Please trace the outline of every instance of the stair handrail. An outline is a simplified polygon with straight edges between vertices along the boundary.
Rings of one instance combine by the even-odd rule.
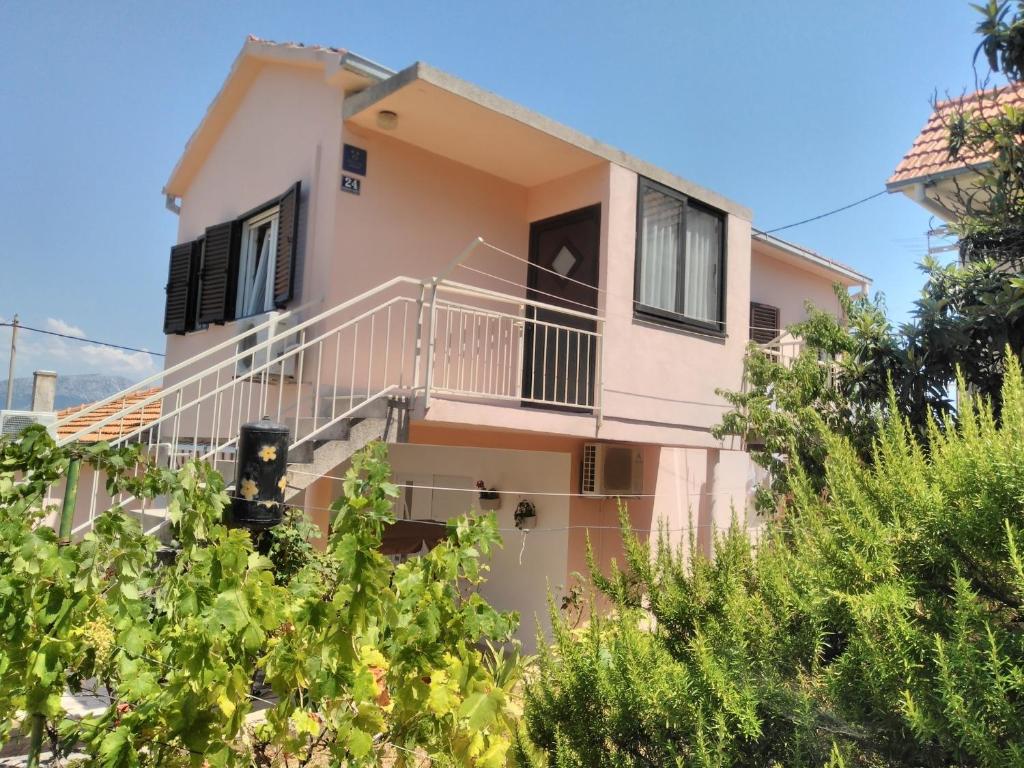
[[[191,375],[184,379],[99,420],[58,441],[59,446],[69,444],[110,424],[122,419],[127,415],[183,390],[216,370],[246,358],[253,357],[259,352],[279,342],[281,338],[292,336],[334,315],[398,285],[414,285],[420,288],[423,284],[421,280],[405,276],[398,276],[359,295],[334,306],[296,325],[284,328],[278,333],[228,358],[218,360],[215,364]],[[72,414],[76,419],[99,407],[125,398],[144,384],[172,373],[194,365],[196,360],[207,357],[211,351],[219,351],[256,333],[274,323],[279,323],[282,317],[277,316],[269,320],[170,368],[155,377],[151,377],[84,410]]]
[[[250,370],[246,375],[247,378],[270,371],[285,357],[295,355],[312,347],[338,331],[343,330],[398,302],[415,300],[408,297],[394,297],[353,318],[293,347],[289,347],[284,353],[276,358],[266,360]],[[226,381],[214,389],[206,392],[195,400],[178,405],[174,410],[161,414],[159,421],[182,414],[194,406],[198,400],[211,397],[227,390],[233,385],[233,381]],[[141,425],[124,435],[119,436],[118,440],[127,440],[146,430],[155,422]],[[242,358],[250,356],[257,347],[252,347],[230,359],[224,360],[220,367],[233,363]],[[172,388],[168,392],[155,394],[149,400],[165,398],[177,391]],[[297,445],[309,438],[309,434],[302,438],[292,435],[297,441],[294,445]],[[195,375],[200,376],[210,375],[208,370]],[[141,403],[131,407],[143,407]],[[184,381],[182,386],[189,386]],[[230,444],[230,440],[225,445]]]

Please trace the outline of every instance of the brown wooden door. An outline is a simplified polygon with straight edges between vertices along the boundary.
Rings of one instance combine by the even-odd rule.
[[[523,350],[523,404],[531,406],[590,410],[594,404],[594,380],[597,367],[596,321],[548,309],[528,307]],[[600,205],[595,205],[531,224],[527,297],[538,302],[596,315],[598,302],[600,231]]]

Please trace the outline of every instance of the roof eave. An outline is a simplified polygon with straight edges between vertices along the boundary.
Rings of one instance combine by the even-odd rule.
[[[917,176],[894,181],[890,178],[886,183],[886,188],[890,193],[899,192],[916,185],[928,185],[938,183],[943,181],[983,170],[991,166],[991,161],[990,160],[931,173],[927,173]]]
[[[663,183],[699,200],[748,221],[752,220],[751,210],[713,191],[675,175],[536,112],[423,62],[417,62],[384,81],[377,83],[346,99],[343,108],[343,119],[347,120],[369,109],[390,95],[417,81],[422,81],[565,142],[597,157]]]

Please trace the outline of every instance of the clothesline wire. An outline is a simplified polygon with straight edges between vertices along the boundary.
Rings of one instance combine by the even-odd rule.
[[[618,525],[584,525],[576,524],[546,528],[527,529],[500,527],[495,529],[502,533],[519,533],[532,535],[542,533],[562,533],[576,530],[591,531],[621,531],[622,527]],[[648,528],[629,526],[628,530],[633,533],[686,533],[706,529],[722,529],[722,526],[712,523],[699,523],[695,525],[676,527],[660,527]],[[312,511],[337,512],[335,508],[311,505],[305,506],[282,502],[282,506],[299,511]],[[449,521],[409,518],[396,518],[395,522],[414,522],[418,524],[447,527]],[[251,501],[239,496],[228,495],[232,499]]]
[[[458,264],[460,268],[503,283],[552,298],[566,304],[572,304],[584,311],[595,313],[595,319],[602,318],[615,317],[633,323],[634,317],[621,312],[604,310],[599,317],[596,313],[597,309],[595,307],[541,290],[530,288],[523,284],[465,264]],[[698,329],[687,327],[684,332],[697,336],[719,340],[723,337],[719,334],[705,332]],[[720,325],[724,333],[726,329],[726,324],[723,320]],[[632,303],[637,306],[639,302],[634,299]]]
[[[615,311],[608,311],[607,306],[601,314],[597,315],[597,308],[591,305],[535,288],[531,288],[520,282],[465,264],[459,264],[458,267],[490,279],[498,281],[525,291],[539,294],[566,304],[570,304],[580,309],[573,311],[595,312],[595,319],[613,317],[633,322],[634,316]],[[722,339],[721,335],[702,331],[700,329],[686,328],[686,332],[698,336],[715,339]],[[779,333],[783,329],[770,326],[754,325],[749,325],[747,330],[770,330]],[[728,329],[724,320],[719,323],[724,333]],[[631,302],[634,306],[642,304],[635,299]]]
[[[512,528],[498,527],[496,530],[502,533],[559,533],[577,530],[590,531],[621,531],[622,527],[618,525],[590,525],[573,524],[562,526],[526,530],[516,527]],[[629,526],[628,530],[633,533],[653,533],[657,532],[674,533],[687,533],[699,530],[713,528],[722,529],[719,525],[712,522],[678,527],[662,527],[646,528],[634,526]],[[337,510],[330,506],[308,505],[300,505],[287,502],[279,502],[280,505],[293,510],[301,511],[336,512]],[[421,524],[447,527],[448,522],[422,519],[401,518],[396,521],[403,519]],[[228,499],[251,502],[255,500],[232,494],[228,494]],[[128,513],[142,510],[124,510]],[[712,495],[703,493],[698,495]],[[405,487],[399,484],[399,488]]]
[[[527,265],[528,267],[549,273],[564,281],[571,282],[599,293],[607,293],[606,289],[572,278],[557,271],[543,266],[501,248],[485,240],[480,244],[513,259]]]
[[[523,490],[514,490],[494,489],[497,493],[518,496],[580,497],[585,498],[621,498],[626,499],[655,498],[657,494],[622,494],[618,496],[604,497],[598,497],[580,492],[570,492]],[[474,493],[482,493],[480,488],[451,487],[401,482],[395,482],[399,487],[407,488]],[[731,488],[716,492],[696,491],[685,491],[679,495],[696,496],[717,496],[745,492],[747,489]],[[292,469],[288,469],[289,473],[319,478],[344,481],[345,477]]]

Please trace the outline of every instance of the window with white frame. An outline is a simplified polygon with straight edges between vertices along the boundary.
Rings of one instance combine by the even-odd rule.
[[[642,177],[639,181],[638,198],[635,304],[637,314],[659,321],[682,325],[695,325],[715,331],[723,331],[724,261],[724,214],[687,198],[679,192]]]
[[[279,207],[275,206],[244,221],[242,225],[236,308],[236,316],[240,318],[258,314],[274,309],[274,285],[280,213]]]

